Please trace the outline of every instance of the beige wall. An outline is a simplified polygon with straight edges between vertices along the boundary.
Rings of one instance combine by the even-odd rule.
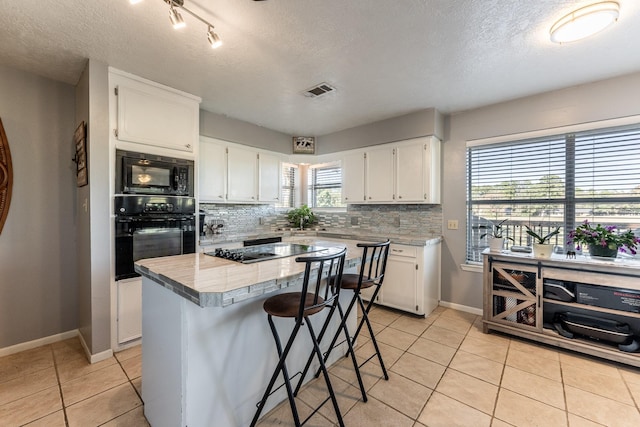
[[[460,267],[465,259],[466,187],[465,177],[466,141],[470,140],[586,123],[640,114],[640,98],[636,94],[640,93],[640,73],[537,95],[453,115],[447,119],[443,149],[443,220],[458,219],[460,226],[458,230],[444,230],[444,243],[442,253],[442,301],[478,308],[482,307],[482,286],[480,273],[462,271]]]
[[[7,221],[0,237],[0,349],[21,343],[77,329],[76,221],[75,204],[75,165],[72,161],[74,150],[72,138],[76,126],[74,92],[72,86],[13,69],[0,66],[0,112],[11,150],[14,175],[13,195]]]

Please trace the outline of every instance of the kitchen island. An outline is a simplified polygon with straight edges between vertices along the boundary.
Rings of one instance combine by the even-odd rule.
[[[142,396],[145,416],[153,426],[187,426],[192,427],[209,426],[242,427],[249,424],[278,360],[274,342],[262,306],[265,299],[278,293],[299,290],[305,266],[291,257],[249,264],[244,264],[203,254],[189,254],[176,256],[141,260],[136,262],[136,271],[142,275],[143,286],[142,305],[143,318],[142,363]],[[328,248],[315,254],[325,254],[347,248],[345,271],[355,271],[360,263],[361,251],[352,241],[337,242],[318,239],[312,245]],[[311,341],[302,333],[293,348],[288,363],[290,373],[300,371],[311,351]],[[270,397],[263,414],[287,397],[285,390],[280,389]],[[286,335],[293,325],[290,319],[275,319],[276,325]],[[346,344],[332,352],[330,363],[345,354]],[[314,326],[320,325],[328,310],[313,317]],[[337,329],[338,319],[336,315],[327,336],[332,336]],[[340,295],[342,304],[349,304],[350,291]],[[355,330],[355,311],[349,319],[348,328]]]

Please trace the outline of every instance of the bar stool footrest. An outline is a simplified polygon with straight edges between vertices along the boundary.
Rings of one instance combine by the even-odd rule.
[[[287,384],[284,382],[272,390],[267,396],[267,398],[274,394],[276,392],[281,388]],[[289,381],[290,381],[294,378],[301,375],[302,373],[302,371],[298,371],[293,375],[289,377]],[[263,401],[260,401],[256,403],[256,407],[259,407],[262,402]]]

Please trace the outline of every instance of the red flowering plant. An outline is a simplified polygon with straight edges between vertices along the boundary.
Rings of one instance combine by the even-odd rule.
[[[630,230],[621,233],[615,225],[603,226],[599,224],[594,226],[586,220],[581,225],[569,233],[568,238],[568,243],[576,243],[576,250],[581,250],[581,245],[597,245],[608,248],[612,250],[619,249],[624,252],[628,250],[631,254],[635,255],[637,251],[637,247],[640,242],[639,238]]]

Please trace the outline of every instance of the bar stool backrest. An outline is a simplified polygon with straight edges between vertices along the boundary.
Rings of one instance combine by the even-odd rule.
[[[332,305],[334,300],[338,298],[341,285],[346,253],[346,247],[339,252],[334,254],[328,255],[297,257],[294,261],[306,263],[302,289],[302,293],[298,319],[304,318],[307,313],[313,314],[319,311],[319,309]],[[312,304],[308,305],[307,294],[313,294]],[[326,281],[326,285],[322,286],[322,281]]]
[[[379,243],[358,243],[357,246],[363,248],[362,261],[360,269],[360,275],[358,283],[358,290],[360,290],[363,282],[370,282],[378,286],[381,286],[384,280],[387,262],[390,246],[390,240]]]

